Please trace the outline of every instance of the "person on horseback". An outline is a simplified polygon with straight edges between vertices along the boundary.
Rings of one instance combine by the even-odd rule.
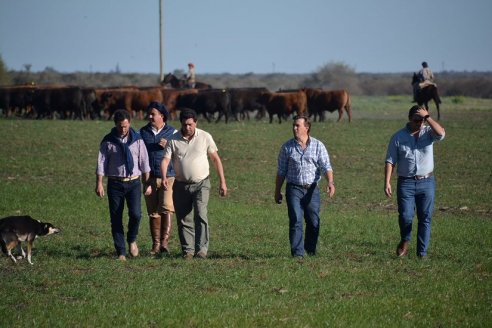
[[[186,76],[186,81],[188,88],[195,88],[196,80],[196,78],[195,67],[193,63],[189,63],[188,66],[188,72]]]
[[[437,86],[437,85],[434,81],[434,76],[432,71],[429,67],[427,63],[428,62],[423,61],[421,65],[422,65],[422,69],[418,72],[417,77],[418,75],[418,80],[413,83],[413,94],[414,98],[413,102],[417,102],[416,98],[419,91],[428,86],[432,85]]]

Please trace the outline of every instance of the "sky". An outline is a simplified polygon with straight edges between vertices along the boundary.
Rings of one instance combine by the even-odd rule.
[[[189,62],[195,63],[197,73],[222,74],[312,73],[331,63],[347,65],[358,73],[389,73],[412,72],[421,69],[421,61],[427,61],[434,72],[445,71],[492,71],[492,0],[220,0],[163,0],[163,73],[186,69]],[[0,55],[8,69],[39,71],[49,68],[63,73],[82,72],[160,73],[159,0],[0,0]]]

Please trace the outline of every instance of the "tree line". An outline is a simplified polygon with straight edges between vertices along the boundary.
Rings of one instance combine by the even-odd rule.
[[[353,69],[343,63],[330,63],[323,66],[313,73],[299,74],[274,73],[266,74],[247,73],[243,74],[233,74],[227,73],[213,74],[197,72],[197,80],[211,85],[215,88],[231,88],[264,87],[272,91],[305,88],[321,88],[329,90],[346,89],[353,95],[376,96],[386,96],[412,94],[411,80],[413,72],[395,73],[358,73]],[[0,86],[33,84],[44,85],[75,85],[83,87],[101,87],[132,86],[145,87],[159,85],[159,74],[123,73],[119,71],[107,72],[81,72],[63,73],[48,67],[39,72],[31,72],[29,65],[25,65],[27,69],[21,71],[7,70],[0,57]],[[433,73],[441,96],[460,96],[484,98],[492,98],[492,72],[464,72],[445,71]],[[181,77],[186,73],[182,70],[174,70],[172,74]]]

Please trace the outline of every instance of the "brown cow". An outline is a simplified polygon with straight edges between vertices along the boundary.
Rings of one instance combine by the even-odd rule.
[[[280,124],[283,116],[285,118],[295,112],[298,115],[304,115],[307,111],[307,101],[306,94],[302,89],[297,91],[287,92],[273,92],[275,93],[267,92],[263,93],[259,98],[258,102],[264,105],[269,115],[269,122],[272,123],[273,119],[273,115],[277,115]]]
[[[99,108],[103,111],[103,115],[107,120],[111,119],[114,112],[118,109],[126,109],[132,113],[133,116],[132,106],[131,108],[133,95],[138,91],[138,87],[127,86],[129,87],[114,87],[98,89],[96,91],[96,95],[97,101]]]
[[[121,87],[95,90],[99,105],[102,109],[107,119],[111,118],[113,113],[118,109],[125,109],[132,113],[133,116],[143,120],[144,114],[149,103],[153,101],[162,102],[163,98],[161,90],[161,87],[145,87],[139,88],[129,86],[131,87]]]
[[[338,90],[328,91],[320,89],[314,89],[306,88],[305,91],[307,98],[307,104],[309,111],[309,116],[314,115],[316,122],[316,118],[319,114],[320,121],[324,121],[324,111],[335,112],[333,111],[338,110],[339,116],[337,122],[339,122],[342,118],[344,108],[347,113],[350,123],[352,119],[351,104],[349,93],[345,90]]]
[[[162,88],[159,86],[156,87],[143,87],[139,88],[139,92],[133,96],[132,103],[132,108],[137,114],[140,119],[144,118],[146,114],[147,107],[151,102],[155,101],[161,103],[163,102]]]

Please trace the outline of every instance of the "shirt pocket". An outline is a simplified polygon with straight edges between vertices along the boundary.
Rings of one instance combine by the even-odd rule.
[[[398,151],[400,159],[401,158],[412,158],[414,157],[413,150],[412,146],[408,143],[400,143],[398,147]]]

